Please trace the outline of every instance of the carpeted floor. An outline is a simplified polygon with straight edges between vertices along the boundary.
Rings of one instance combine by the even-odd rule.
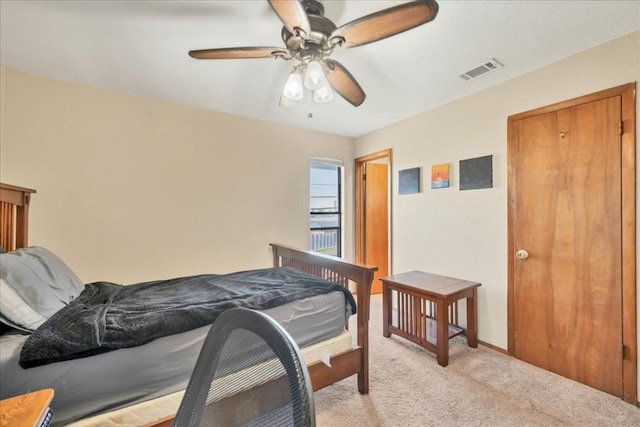
[[[355,378],[349,378],[315,393],[316,420],[319,427],[394,426],[597,426],[640,426],[640,408],[627,403],[618,398],[512,358],[481,345],[475,349],[468,347],[464,337],[456,337],[450,342],[449,365],[445,368],[438,365],[434,354],[404,339],[394,336],[387,338],[382,337],[382,322],[381,297],[377,295],[372,298],[370,333],[370,391],[368,395],[359,395]]]

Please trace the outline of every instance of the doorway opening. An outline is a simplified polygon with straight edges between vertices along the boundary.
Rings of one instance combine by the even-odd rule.
[[[382,285],[378,278],[390,275],[391,255],[390,223],[391,217],[391,150],[387,149],[355,159],[355,206],[356,210],[355,219],[355,261],[361,263],[378,267],[378,271],[374,274],[371,294],[381,293]]]

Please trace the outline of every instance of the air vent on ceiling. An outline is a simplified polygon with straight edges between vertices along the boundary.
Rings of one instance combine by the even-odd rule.
[[[503,67],[503,65],[494,58],[490,59],[492,60],[486,62],[481,65],[470,70],[460,75],[461,78],[467,81],[471,81],[489,73],[493,72]]]

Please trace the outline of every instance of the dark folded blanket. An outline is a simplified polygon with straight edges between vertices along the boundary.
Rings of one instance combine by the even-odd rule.
[[[21,352],[20,365],[26,368],[103,353],[117,349],[141,345],[164,336],[180,333],[212,323],[226,308],[241,307],[260,310],[272,308],[295,300],[333,291],[343,292],[354,313],[356,305],[351,293],[342,287],[290,268],[272,268],[241,272],[224,275],[203,275],[135,284],[126,286],[105,282],[88,284],[80,296],[45,322],[26,340]]]

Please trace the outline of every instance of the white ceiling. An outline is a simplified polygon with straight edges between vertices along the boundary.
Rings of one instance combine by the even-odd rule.
[[[0,57],[2,66],[128,93],[310,129],[354,137],[364,134],[527,72],[636,30],[640,29],[640,1],[439,1],[439,14],[433,22],[381,41],[351,49],[335,51],[333,56],[353,74],[368,96],[357,109],[339,97],[327,104],[301,102],[290,108],[278,108],[279,94],[293,64],[280,59],[194,60],[187,55],[188,50],[223,47],[254,46],[284,46],[279,34],[283,25],[265,0],[203,1],[18,1],[0,0]],[[359,17],[395,5],[398,1],[324,0],[325,15],[339,26]],[[504,64],[503,69],[467,83],[458,76],[492,58]],[[309,107],[313,113],[312,119],[307,117]]]

